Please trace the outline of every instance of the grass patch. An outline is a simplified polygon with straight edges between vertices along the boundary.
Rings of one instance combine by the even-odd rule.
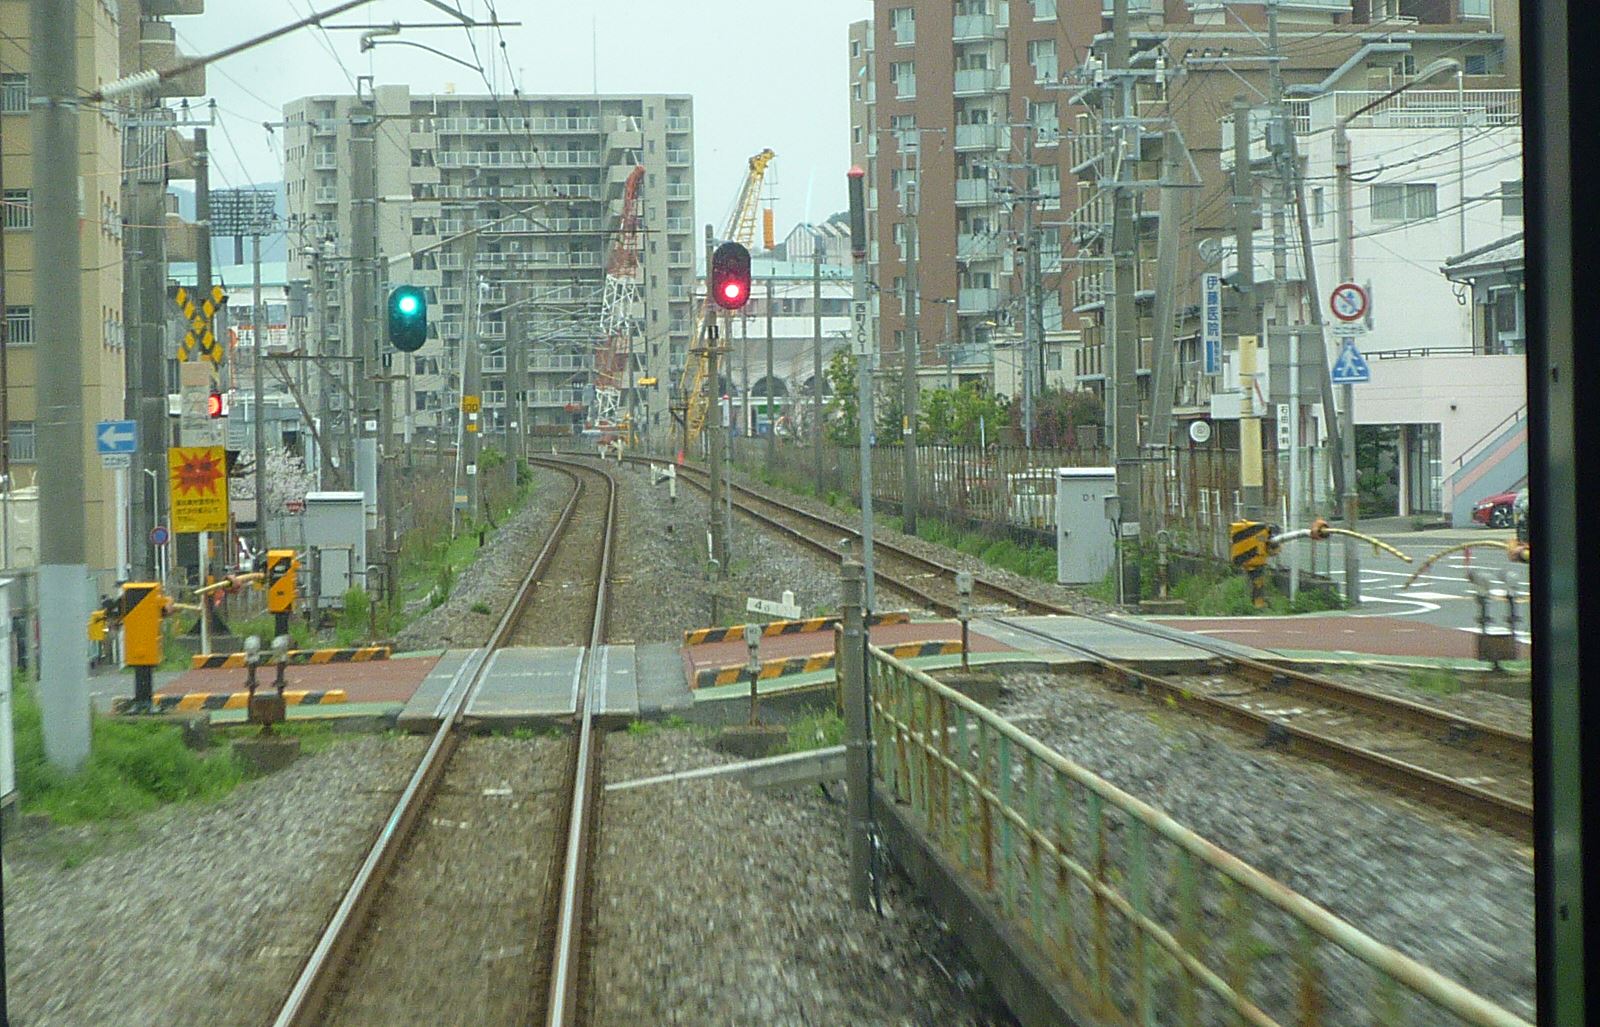
[[[473,603],[470,607],[471,612],[482,615],[487,615],[491,613],[490,608],[486,602],[478,601]]]
[[[1408,675],[1408,685],[1418,690],[1440,695],[1453,695],[1459,693],[1463,687],[1459,679],[1453,672],[1440,668],[1419,668],[1411,671]]]
[[[664,731],[670,730],[677,731],[689,729],[699,729],[701,727],[675,714],[658,721],[639,719],[629,722],[625,731],[631,736],[640,737],[652,735]]]
[[[301,755],[314,755],[326,751],[340,742],[358,739],[361,734],[337,731],[332,720],[312,719],[287,721],[273,726],[274,737],[293,737],[299,739]],[[246,724],[230,724],[213,726],[221,738],[228,741],[235,739],[255,737],[261,732],[258,726]]]
[[[91,756],[81,769],[71,774],[52,767],[45,758],[40,709],[32,687],[15,688],[13,721],[17,783],[23,812],[44,814],[57,824],[78,824],[120,819],[170,803],[221,799],[246,778],[245,771],[226,750],[203,756],[184,746],[180,727],[171,723],[135,723],[96,717],[92,724]]]
[[[837,712],[831,710],[805,717],[790,724],[786,752],[803,752],[842,744],[845,726],[842,718]]]

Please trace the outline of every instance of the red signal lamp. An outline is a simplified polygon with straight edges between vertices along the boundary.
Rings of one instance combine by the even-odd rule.
[[[224,416],[224,407],[222,394],[217,390],[213,389],[209,394],[207,398],[207,414],[209,418],[216,419]]]

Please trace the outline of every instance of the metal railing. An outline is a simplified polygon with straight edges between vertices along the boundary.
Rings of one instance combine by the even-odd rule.
[[[1087,1014],[1104,1022],[1202,1024],[1443,1023],[1524,1027],[1526,1022],[1364,933],[1017,728],[993,711],[870,645],[867,663],[875,781],[912,813],[923,837],[964,874],[1052,967]]]

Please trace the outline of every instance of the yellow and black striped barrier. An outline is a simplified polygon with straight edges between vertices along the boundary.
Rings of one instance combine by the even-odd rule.
[[[207,711],[248,708],[249,692],[222,693],[154,694],[149,710],[143,710],[135,700],[123,698],[113,702],[113,713],[122,714],[146,712],[159,713]],[[288,690],[284,692],[285,705],[330,705],[347,703],[347,694],[342,688],[324,691]]]
[[[839,617],[820,617],[796,620],[780,620],[761,625],[763,637],[768,637],[830,630],[839,624]],[[684,632],[684,645],[689,646],[728,641],[743,641],[746,625],[740,625],[689,630]],[[871,615],[867,620],[868,626],[908,623],[910,618],[909,612],[888,612]]]
[[[1253,605],[1258,608],[1265,608],[1265,569],[1274,532],[1271,526],[1261,522],[1251,521],[1238,521],[1230,524],[1231,560],[1234,566],[1246,572],[1249,578]]]
[[[831,651],[810,656],[785,658],[763,661],[757,674],[757,681],[791,675],[809,673],[834,668],[836,652]],[[885,650],[898,659],[944,655],[958,655],[961,651],[961,643],[953,641],[903,643]],[[740,665],[701,669],[696,672],[693,687],[698,689],[739,683],[748,680],[748,665]]]
[[[297,650],[288,650],[286,662],[290,665],[316,665],[365,662],[388,659],[393,652],[390,646],[360,648]],[[243,669],[246,665],[244,653],[197,655],[192,657],[191,669]],[[273,665],[264,653],[259,667],[266,668]]]

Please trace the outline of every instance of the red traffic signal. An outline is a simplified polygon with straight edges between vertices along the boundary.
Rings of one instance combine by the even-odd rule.
[[[224,407],[222,394],[218,390],[214,389],[209,394],[207,401],[207,416],[214,419],[224,417]]]
[[[722,308],[732,310],[744,308],[750,294],[751,272],[751,258],[747,248],[737,242],[725,242],[713,251],[711,269],[711,290],[714,301]]]

